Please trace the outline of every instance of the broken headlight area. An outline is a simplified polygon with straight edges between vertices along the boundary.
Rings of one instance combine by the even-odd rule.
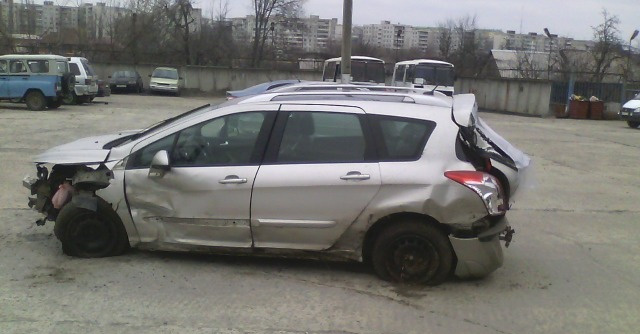
[[[31,195],[28,199],[28,203],[29,207],[43,214],[45,218],[39,219],[36,223],[42,226],[47,220],[51,221],[55,221],[60,210],[75,197],[79,197],[79,199],[88,204],[84,205],[87,209],[91,209],[95,206],[90,204],[91,198],[95,198],[95,191],[107,187],[113,176],[112,172],[102,165],[95,170],[85,166],[79,165],[54,165],[50,172],[44,165],[37,165],[37,177],[26,176],[23,180],[23,186],[30,190]]]

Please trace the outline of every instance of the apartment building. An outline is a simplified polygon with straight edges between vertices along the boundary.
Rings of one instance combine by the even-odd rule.
[[[307,18],[286,18],[274,17],[267,24],[267,43],[281,50],[292,49],[301,50],[309,52],[316,52],[325,49],[332,41],[336,41],[341,34],[341,26],[337,24],[337,18],[327,19],[323,19],[316,15],[311,15]],[[233,35],[236,40],[243,40],[252,41],[254,37],[255,21],[255,16],[249,15],[245,17],[232,18]]]

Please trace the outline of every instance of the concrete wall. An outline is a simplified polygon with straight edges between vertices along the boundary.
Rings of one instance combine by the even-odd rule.
[[[196,92],[212,94],[223,94],[228,90],[237,90],[246,88],[264,82],[281,79],[321,80],[322,73],[311,71],[287,71],[256,69],[233,69],[220,67],[198,66],[182,66],[178,68],[180,77],[183,77],[183,87]],[[153,65],[135,65],[105,64],[100,63],[92,65],[101,79],[107,79],[113,72],[121,70],[136,70],[142,76],[145,87],[149,87],[149,76],[157,66]]]
[[[544,81],[535,81],[515,79],[503,79],[499,80],[493,79],[458,78],[455,84],[455,89],[456,93],[475,93],[479,108],[484,109],[521,114],[546,117],[552,115],[552,111],[550,107],[551,83]]]

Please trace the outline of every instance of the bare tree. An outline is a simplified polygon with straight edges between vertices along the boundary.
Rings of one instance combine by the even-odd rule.
[[[294,17],[299,16],[303,6],[304,0],[252,0],[255,18],[254,31],[254,35],[251,58],[252,60],[252,66],[257,67],[262,59],[263,59],[265,43],[267,39],[269,31],[271,18],[274,14],[278,16],[287,17]]]
[[[546,55],[529,51],[521,50],[523,51],[516,51],[516,70],[519,78],[528,79],[540,79],[545,70],[545,67],[541,58],[545,58],[543,62],[547,62]]]
[[[602,82],[613,62],[617,59],[622,57],[621,48],[621,39],[620,41],[618,26],[620,22],[618,17],[614,15],[610,15],[606,9],[602,9],[603,22],[597,26],[592,27],[594,33],[595,45],[591,53],[593,60],[594,66],[593,70],[594,74],[592,79],[596,82]]]
[[[176,33],[181,35],[183,47],[183,58],[187,65],[191,65],[191,55],[190,44],[191,30],[193,29],[195,22],[195,18],[193,15],[194,8],[191,0],[174,0],[171,2],[165,2],[163,5],[165,11],[168,19],[173,25]]]
[[[440,57],[444,60],[449,60],[452,52],[453,47],[452,43],[454,26],[455,26],[453,20],[449,19],[444,22],[439,24],[439,30],[440,32],[438,36],[438,46]]]

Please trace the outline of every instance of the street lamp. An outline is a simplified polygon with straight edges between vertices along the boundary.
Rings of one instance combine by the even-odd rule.
[[[545,34],[549,39],[549,45],[548,64],[548,80],[550,79],[551,63],[551,55],[553,39],[553,35],[549,32],[548,28],[544,28],[544,32]]]
[[[628,76],[630,71],[630,67],[631,49],[631,44],[632,40],[636,38],[640,32],[639,30],[635,30],[632,34],[629,40],[628,49],[626,72],[625,79],[625,83],[628,79]]]

